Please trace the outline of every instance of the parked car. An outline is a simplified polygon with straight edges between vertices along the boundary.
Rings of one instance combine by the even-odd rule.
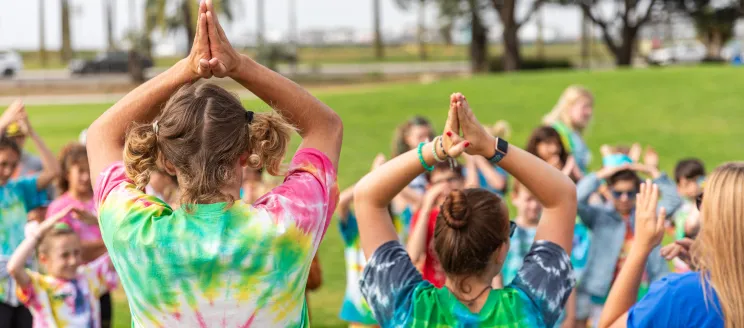
[[[125,73],[129,71],[129,52],[117,51],[98,54],[94,59],[88,60],[77,59],[70,62],[69,68],[72,73],[81,75],[95,73]],[[142,58],[142,67],[146,69],[153,67],[153,61],[149,58]]]
[[[21,55],[14,51],[4,50],[0,50],[0,74],[2,74],[2,77],[9,78],[14,76],[20,72],[23,68],[23,60]]]
[[[680,43],[672,46],[654,50],[653,49],[647,58],[647,62],[652,65],[660,65],[662,66],[677,63],[700,63],[706,58],[706,49],[704,45],[698,42],[687,42],[685,43]]]

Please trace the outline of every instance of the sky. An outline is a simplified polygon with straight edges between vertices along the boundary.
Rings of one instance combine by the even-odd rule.
[[[0,10],[0,48],[8,48],[21,50],[31,50],[39,48],[39,1],[45,1],[46,7],[44,15],[47,49],[58,49],[61,43],[60,0],[0,0],[3,10]],[[298,24],[300,30],[322,28],[352,28],[362,33],[372,33],[372,0],[296,0]],[[73,9],[71,23],[73,47],[77,49],[104,49],[106,40],[103,0],[69,0]],[[564,37],[576,37],[579,32],[579,13],[577,9],[553,6],[546,9],[543,14],[548,37],[557,33]],[[131,27],[141,28],[143,19],[142,14],[145,0],[114,0],[116,4],[114,23],[115,37],[120,42]],[[238,0],[239,6],[235,8],[236,18],[230,23],[223,22],[229,38],[246,37],[256,29],[256,0]],[[416,25],[416,11],[406,12],[397,7],[394,0],[382,0],[382,22],[384,32],[394,32]],[[287,32],[289,19],[288,6],[289,0],[265,0],[267,35],[281,35]],[[162,46],[173,45],[176,39],[180,40],[184,38],[172,33],[164,36],[158,43]],[[534,38],[536,31],[534,24],[530,22],[520,31],[523,37]],[[431,6],[427,12],[428,22],[434,23],[437,15],[436,7]],[[134,5],[137,14],[130,18],[129,5]],[[522,4],[521,11],[526,10],[525,1],[517,1]],[[460,33],[459,40],[467,37]]]

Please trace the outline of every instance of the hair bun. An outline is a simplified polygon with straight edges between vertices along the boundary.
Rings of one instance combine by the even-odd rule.
[[[451,228],[457,230],[465,228],[468,224],[470,211],[465,193],[461,190],[454,190],[446,198],[442,206],[441,210],[445,223]]]

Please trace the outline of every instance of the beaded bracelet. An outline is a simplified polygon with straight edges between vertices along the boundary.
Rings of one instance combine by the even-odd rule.
[[[447,159],[440,158],[436,150],[436,145],[438,140],[441,142],[442,137],[441,136],[437,136],[439,137],[436,137],[432,144],[432,153],[434,157],[435,160],[440,163],[445,161]]]
[[[423,154],[423,148],[425,144],[425,142],[421,142],[418,147],[418,156],[421,164],[425,170],[430,172],[433,171],[434,167],[432,166],[427,165],[424,159]]]

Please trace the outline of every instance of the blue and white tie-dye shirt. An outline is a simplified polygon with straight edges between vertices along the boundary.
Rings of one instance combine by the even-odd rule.
[[[391,241],[379,247],[373,255],[365,268],[361,286],[362,292],[369,304],[375,317],[382,327],[552,327],[561,314],[563,307],[575,284],[570,259],[566,252],[559,246],[551,242],[541,240],[534,243],[514,281],[502,289],[490,291],[487,301],[478,313],[473,313],[464,305],[446,288],[439,289],[424,280],[412,263],[403,246],[397,241]]]

